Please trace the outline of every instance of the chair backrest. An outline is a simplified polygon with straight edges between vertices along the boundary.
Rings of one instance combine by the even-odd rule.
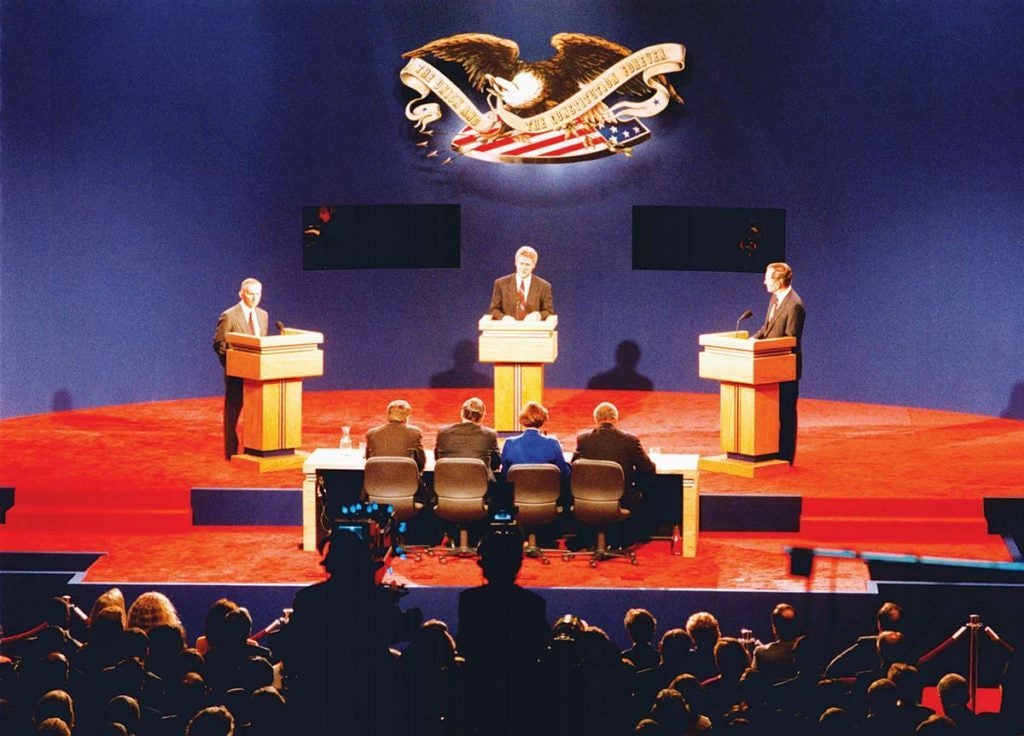
[[[484,499],[488,489],[488,478],[487,467],[483,461],[477,458],[443,458],[436,461],[434,472],[434,489],[437,499],[436,514],[446,520],[458,523],[478,520],[486,517],[487,510]]]
[[[514,486],[514,503],[517,508],[517,521],[526,524],[545,524],[554,521],[558,517],[559,509],[557,504],[561,491],[561,471],[554,464],[520,464],[512,466],[506,473],[506,480]]]
[[[420,509],[415,500],[415,495],[419,487],[420,477],[416,461],[410,457],[373,457],[366,460],[364,474],[364,491],[368,500],[384,505],[390,504],[395,510],[395,518],[400,521],[409,518]]]
[[[628,510],[621,508],[620,503],[624,493],[625,481],[621,466],[612,461],[579,459],[572,464],[571,489],[573,500],[573,515],[585,523],[592,524],[605,524],[620,521],[629,515]]]

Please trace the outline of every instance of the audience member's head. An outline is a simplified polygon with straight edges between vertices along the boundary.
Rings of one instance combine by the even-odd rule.
[[[222,632],[226,615],[240,606],[227,598],[220,598],[212,604],[207,613],[204,625],[205,646],[207,650],[224,643]]]
[[[898,604],[891,602],[885,602],[878,610],[876,616],[876,623],[878,632],[889,631],[904,632],[902,609]]]
[[[479,559],[478,563],[488,583],[495,585],[511,585],[515,580],[523,563],[523,554],[522,539],[516,534],[503,531],[489,532],[481,541],[478,548]]]
[[[887,675],[897,688],[898,700],[901,705],[913,706],[920,703],[923,690],[923,682],[919,671],[915,666],[901,662],[896,662],[889,667]]]
[[[650,644],[653,638],[657,624],[655,617],[646,609],[642,608],[632,608],[627,611],[624,618],[624,626],[631,640],[636,644]]]
[[[32,715],[33,724],[37,727],[45,720],[51,718],[57,718],[65,722],[69,728],[73,730],[75,726],[75,712],[73,700],[70,694],[63,690],[53,690],[44,694],[36,705]]]
[[[137,627],[129,627],[122,635],[119,648],[121,659],[125,659],[132,658],[141,661],[145,661],[149,654],[149,645],[148,636],[145,630]]]
[[[877,679],[868,686],[866,703],[869,713],[881,716],[889,716],[896,710],[898,695],[895,683],[888,679]]]
[[[61,718],[53,717],[45,719],[36,725],[35,736],[71,736],[71,729]]]
[[[284,719],[286,703],[285,699],[277,689],[271,686],[267,686],[258,689],[250,695],[249,712],[253,727],[262,733],[273,734],[283,733]]]
[[[129,734],[138,733],[141,711],[139,703],[135,698],[125,695],[117,695],[107,703],[104,713],[104,721],[118,723],[123,725]]]
[[[519,421],[522,426],[529,428],[541,428],[548,419],[548,411],[544,406],[537,402],[529,401],[522,408],[519,415]]]
[[[189,720],[185,730],[185,736],[232,736],[234,729],[234,719],[230,711],[222,706],[211,706],[202,709]]]
[[[247,694],[251,693],[263,687],[272,686],[274,682],[274,671],[273,666],[267,658],[260,656],[250,656],[242,663],[239,675],[239,685]]]
[[[181,622],[173,604],[167,596],[157,591],[151,591],[142,594],[134,601],[128,611],[127,618],[127,626],[139,628],[146,632],[159,625],[165,624],[181,628]]]
[[[126,602],[123,593],[116,587],[108,590],[101,594],[95,601],[87,618],[87,626],[91,629],[98,614],[105,608],[113,608],[119,610],[121,617],[121,628],[123,629],[126,625],[127,618],[126,607]]]
[[[246,608],[239,607],[226,613],[224,617],[222,632],[224,639],[224,644],[235,647],[241,647],[245,644],[252,632],[252,617]]]
[[[771,617],[771,624],[773,633],[778,641],[791,641],[797,638],[800,633],[800,626],[797,615],[796,609],[791,605],[784,603],[779,603],[773,610]]]
[[[686,630],[693,640],[695,645],[698,649],[705,648],[711,650],[721,636],[718,620],[710,613],[705,611],[700,611],[693,614],[689,617],[685,625]]]
[[[823,736],[849,736],[853,731],[854,726],[853,719],[848,711],[839,707],[829,707],[821,713],[818,719],[819,733]]]
[[[683,734],[691,721],[691,714],[686,702],[681,693],[668,687],[659,691],[649,714],[670,734]]]
[[[960,730],[954,721],[947,717],[933,714],[918,725],[913,732],[915,736],[955,736],[960,733]]]
[[[902,633],[893,631],[885,631],[878,634],[876,645],[876,649],[879,661],[887,672],[888,667],[897,662],[909,662],[912,658],[907,647]]]
[[[355,534],[345,530],[335,530],[324,544],[324,553],[321,563],[333,581],[349,588],[363,589],[374,584],[374,577],[377,569],[366,543]]]
[[[750,656],[746,649],[738,639],[731,637],[721,637],[715,645],[714,652],[715,660],[719,671],[726,680],[738,680],[743,673],[750,665]]]
[[[940,678],[937,685],[937,692],[944,712],[947,716],[951,708],[966,707],[970,697],[968,683],[964,677],[956,673],[949,673]]]
[[[692,714],[702,714],[706,709],[707,695],[701,683],[694,674],[687,673],[682,673],[673,678],[669,687],[677,691],[682,695]]]
[[[95,732],[96,736],[130,736],[130,734],[123,724],[111,722],[107,722],[100,725]]]
[[[455,664],[456,652],[456,644],[445,623],[435,618],[424,622],[414,634],[402,655],[402,661],[425,670],[434,671],[449,668]]]
[[[677,672],[683,672],[690,663],[690,659],[693,643],[685,629],[675,628],[668,631],[662,636],[659,646],[662,664]]]

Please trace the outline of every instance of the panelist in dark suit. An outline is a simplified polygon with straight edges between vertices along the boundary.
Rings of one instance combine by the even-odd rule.
[[[802,335],[805,319],[805,309],[802,300],[792,287],[792,269],[785,263],[778,262],[767,265],[763,284],[771,296],[764,324],[752,335],[752,339],[774,338],[790,336],[797,338],[793,351],[796,356],[796,380],[780,383],[779,412],[780,425],[779,436],[779,457],[793,464],[796,448],[798,384],[802,371]]]
[[[622,467],[626,482],[626,495],[623,504],[632,509],[642,498],[636,482],[639,475],[656,475],[656,467],[647,454],[637,436],[619,429],[617,425],[619,417],[617,408],[609,402],[602,402],[595,407],[593,414],[596,428],[579,434],[573,460],[581,458],[588,459],[614,461]]]
[[[213,342],[213,348],[217,354],[222,366],[226,368],[226,354],[228,349],[227,332],[237,332],[263,336],[268,334],[269,317],[266,311],[258,307],[262,291],[262,285],[256,278],[248,278],[241,282],[239,294],[240,302],[220,314],[217,325]],[[243,407],[243,379],[225,374],[224,430],[225,456],[229,461],[232,456],[238,453],[239,443],[237,432],[237,423]]]
[[[564,454],[558,441],[554,438],[541,435],[539,429],[546,422],[548,415],[547,409],[537,402],[528,402],[521,411],[519,417],[520,424],[526,428],[522,434],[506,439],[502,449],[501,464],[503,472],[507,473],[509,468],[517,464],[548,463],[556,465],[562,473],[563,478],[568,478],[571,470],[564,458]]]
[[[477,458],[483,461],[487,467],[489,482],[495,482],[494,471],[500,466],[500,453],[497,442],[497,432],[493,429],[481,425],[486,412],[485,404],[480,398],[472,397],[463,403],[461,411],[462,422],[442,427],[437,434],[435,452],[435,459],[450,458]]]
[[[516,252],[515,261],[516,272],[495,280],[489,311],[493,319],[536,321],[546,319],[549,315],[554,314],[552,288],[550,283],[533,274],[538,258],[537,250],[529,246],[523,246]]]
[[[586,459],[614,461],[622,467],[625,479],[625,485],[622,505],[632,511],[630,535],[644,541],[649,535],[652,523],[643,509],[643,493],[638,484],[638,475],[656,475],[656,468],[636,435],[620,430],[617,426],[619,415],[617,408],[609,402],[602,402],[596,406],[593,413],[595,428],[579,434],[572,459]]]

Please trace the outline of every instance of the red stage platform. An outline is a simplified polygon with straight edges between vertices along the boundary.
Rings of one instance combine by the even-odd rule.
[[[638,567],[607,562],[594,571],[582,561],[544,565],[528,560],[520,582],[531,586],[718,589],[777,591],[867,591],[872,583],[862,560],[818,557],[811,579],[790,576],[785,546],[840,548],[1002,562],[1013,559],[1001,536],[989,533],[982,502],[987,498],[1024,498],[1024,422],[942,411],[801,399],[798,461],[790,471],[770,479],[748,479],[705,472],[700,475],[700,495],[798,496],[801,504],[799,532],[704,531],[694,560],[669,555],[668,542],[654,541],[642,548]],[[296,489],[302,485],[301,470],[259,474],[246,465],[221,459],[220,397],[98,408],[0,420],[4,451],[0,466],[0,486],[14,487],[15,502],[0,530],[0,549],[7,551],[96,551],[106,553],[84,573],[86,582],[207,582],[305,584],[321,576],[315,554],[298,551],[298,527],[193,527],[189,492],[194,488]],[[590,426],[592,407],[603,399],[619,406],[622,427],[640,435],[648,448],[705,455],[718,453],[718,394],[596,391],[549,389],[545,400],[552,416],[546,428],[572,450],[575,433]],[[457,420],[459,406],[474,390],[395,390],[306,392],[303,447],[335,446],[345,424],[358,442],[368,427],[381,423],[387,401],[401,397],[413,403],[412,422],[422,427],[429,448],[440,425]],[[396,563],[397,578],[424,587],[477,585],[480,572],[470,561],[443,565],[428,559]]]

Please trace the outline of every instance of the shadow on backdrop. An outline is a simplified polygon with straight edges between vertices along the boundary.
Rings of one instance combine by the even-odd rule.
[[[651,391],[655,388],[651,379],[637,372],[636,368],[640,360],[642,353],[637,343],[631,340],[624,340],[617,345],[615,353],[615,367],[605,372],[596,375],[588,379],[587,389]]]
[[[447,370],[430,376],[430,388],[488,388],[492,386],[493,381],[491,376],[477,370],[477,344],[471,340],[460,340],[453,349],[453,367]]]
[[[66,389],[60,389],[53,393],[51,408],[53,412],[58,412],[69,411],[74,408],[72,394]]]
[[[1017,382],[1011,391],[1007,406],[1000,414],[1001,418],[1024,420],[1024,382]]]

